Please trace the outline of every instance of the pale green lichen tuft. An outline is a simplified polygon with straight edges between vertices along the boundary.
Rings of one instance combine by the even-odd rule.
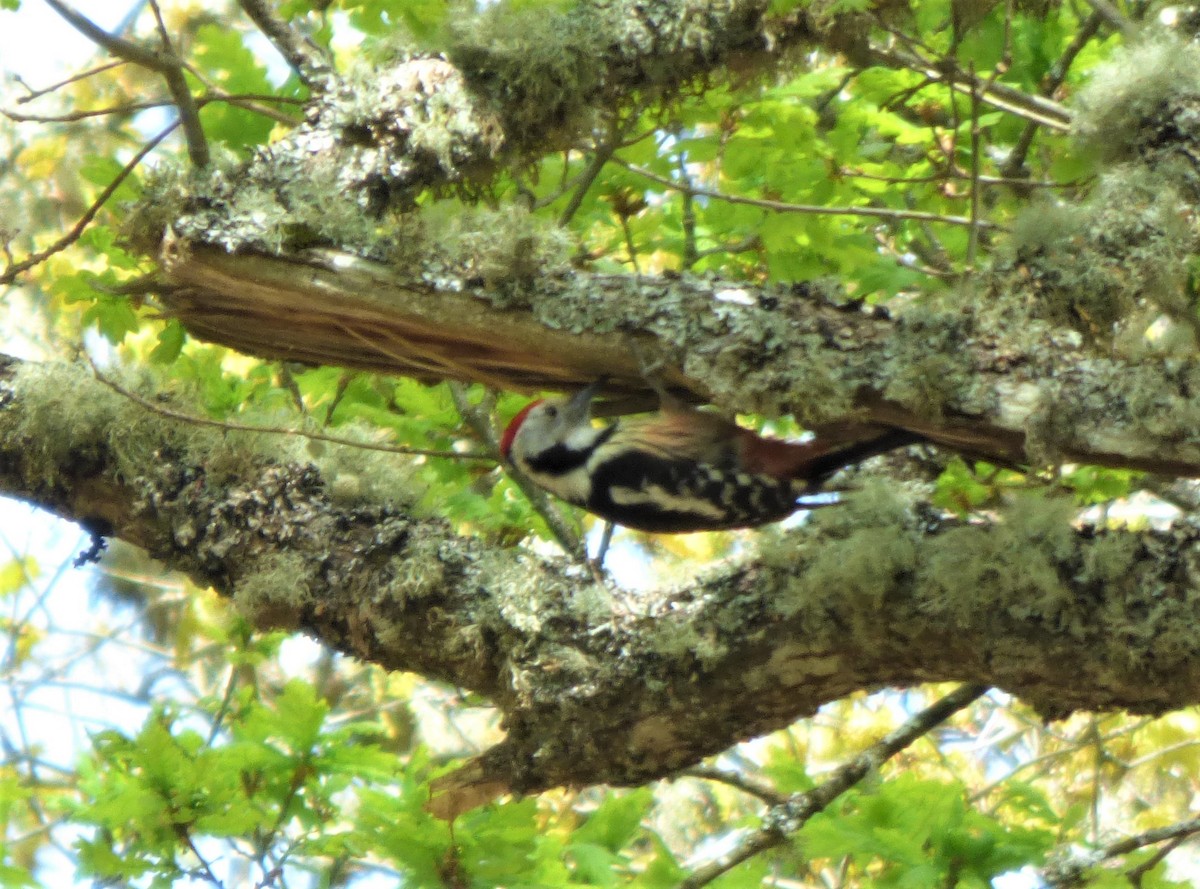
[[[1110,62],[1093,70],[1089,85],[1080,92],[1076,103],[1075,130],[1083,147],[1094,152],[1104,163],[1111,163],[1142,158],[1163,148],[1172,153],[1172,143],[1200,144],[1200,48],[1194,41],[1184,41],[1166,31],[1157,31],[1151,38],[1116,55]],[[1194,168],[1187,177],[1194,179],[1197,174]]]
[[[600,39],[604,33],[591,19],[586,6],[559,9],[542,4],[523,8],[508,4],[494,4],[478,16],[461,24],[447,54],[474,88],[491,99],[504,120],[504,131],[518,149],[534,148],[545,139],[547,132],[577,127],[590,112],[590,103],[600,85],[604,52]]]
[[[1013,297],[1028,303],[1037,314],[1056,324],[1073,327],[1090,339],[1109,344],[1126,319],[1137,318],[1139,308],[1147,303],[1175,317],[1186,317],[1192,309],[1184,293],[1190,256],[1198,245],[1197,232],[1188,227],[1179,193],[1146,169],[1119,168],[1103,176],[1085,203],[1075,206],[1039,206],[1024,213],[1016,224],[1013,244],[1024,277],[1013,281],[1023,289]]]
[[[390,579],[384,588],[377,595],[392,601],[406,608],[415,601],[421,601],[445,592],[447,581],[447,570],[440,550],[445,542],[435,538],[418,538],[409,543],[401,554],[390,559],[388,565]]]
[[[239,611],[258,626],[279,626],[293,624],[299,611],[313,602],[311,585],[314,579],[313,569],[304,558],[293,553],[272,553],[258,557],[252,569],[236,583],[233,598]]]
[[[419,235],[399,242],[390,260],[401,267],[418,270],[421,279],[436,286],[443,286],[452,281],[467,286],[484,285],[493,303],[502,309],[524,296],[525,291],[539,281],[568,273],[574,242],[566,230],[517,206],[496,211],[447,201],[422,209]]]
[[[914,307],[902,313],[895,327],[895,334],[888,340],[886,355],[893,369],[884,375],[887,381],[883,396],[912,409],[917,414],[939,422],[950,404],[960,410],[967,408],[969,395],[977,384],[976,374],[966,345],[974,334],[969,316]]]
[[[811,529],[798,549],[791,538],[763,545],[760,555],[765,564],[788,568],[794,572],[771,600],[771,609],[784,618],[800,620],[803,630],[814,634],[829,633],[824,603],[832,599],[861,601],[865,607],[849,610],[866,618],[884,608],[888,594],[897,588],[897,580],[916,571],[918,550],[907,528],[909,502],[897,495],[887,484],[873,481],[846,499],[845,504],[815,512]]]
[[[961,626],[977,626],[980,611],[1007,615],[1019,621],[1036,620],[1070,632],[1080,632],[1070,621],[1075,609],[1072,589],[1061,574],[1063,564],[1075,553],[1074,504],[1069,498],[1051,498],[1033,494],[1017,498],[999,521],[988,528],[966,527],[950,530],[928,544],[917,581],[925,599],[924,610],[930,614],[947,616]]]

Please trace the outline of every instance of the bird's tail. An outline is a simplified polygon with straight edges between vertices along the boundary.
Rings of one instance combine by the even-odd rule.
[[[834,448],[811,458],[805,468],[805,475],[810,489],[815,490],[837,472],[844,468],[861,462],[869,458],[911,445],[928,441],[923,435],[906,429],[890,428],[876,436]]]

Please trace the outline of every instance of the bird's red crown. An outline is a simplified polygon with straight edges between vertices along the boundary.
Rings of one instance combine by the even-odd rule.
[[[514,439],[520,427],[531,410],[544,400],[538,399],[531,402],[524,407],[515,415],[506,428],[502,436],[500,444],[500,450],[504,459],[508,460]]]

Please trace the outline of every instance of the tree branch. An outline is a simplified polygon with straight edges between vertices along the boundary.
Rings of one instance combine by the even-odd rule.
[[[104,387],[85,368],[0,360],[0,491],[144,548],[155,558],[230,597],[257,626],[302,629],[338,650],[391,669],[410,670],[488,695],[503,712],[508,736],[444,789],[451,808],[472,796],[597,783],[635,784],[674,773],[745,738],[771,731],[859,688],[955,680],[1003,687],[1051,718],[1082,708],[1156,713],[1200,701],[1200,602],[1188,592],[1200,579],[1200,528],[1123,532],[1071,527],[1069,503],[1020,502],[996,524],[962,525],[868,489],[782,537],[760,536],[764,553],[647,599],[636,615],[620,609],[584,567],[456,535],[441,521],[412,513],[422,493],[388,482],[389,501],[328,494],[341,474],[363,472],[355,452],[330,446],[314,466],[306,449],[169,420]]]
[[[199,337],[263,357],[334,364],[438,380],[481,381],[520,391],[575,389],[606,376],[611,395],[640,395],[648,391],[638,356],[662,362],[665,386],[740,414],[795,415],[811,428],[851,418],[911,429],[948,448],[1006,464],[1064,460],[1143,470],[1176,476],[1200,476],[1200,445],[1192,434],[1187,374],[1166,374],[1159,366],[1100,356],[1050,326],[1026,318],[1015,341],[1010,318],[925,309],[893,318],[836,302],[813,286],[776,287],[690,278],[648,279],[580,273],[539,275],[534,280],[499,282],[496,290],[451,276],[444,260],[435,256],[443,288],[434,289],[386,266],[332,251],[311,251],[293,260],[226,254],[222,249],[169,246],[162,265],[173,284],[162,291],[166,310]],[[687,324],[689,318],[707,318],[703,326]],[[746,373],[743,358],[759,371]]]
[[[86,37],[115,56],[162,75],[179,113],[192,163],[198,170],[207,167],[210,159],[206,138],[199,120],[196,104],[184,77],[182,63],[173,53],[163,32],[164,48],[161,52],[151,51],[136,43],[108,33],[62,0],[44,0],[48,5],[73,27]]]
[[[239,4],[245,13],[271,42],[292,68],[304,84],[313,92],[321,92],[328,88],[333,75],[331,60],[325,51],[307,39],[288,23],[279,17],[265,0],[239,0]]]
[[[680,883],[679,889],[700,889],[742,862],[788,841],[815,815],[822,811],[838,797],[956,712],[962,709],[984,694],[989,689],[984,685],[964,685],[918,713],[855,757],[835,770],[831,777],[810,791],[799,793],[771,806],[763,819],[763,826],[740,840],[735,848],[709,864],[696,870]]]

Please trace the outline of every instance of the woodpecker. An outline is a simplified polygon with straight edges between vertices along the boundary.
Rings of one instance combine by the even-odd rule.
[[[863,427],[872,437],[848,443],[816,440],[800,443],[764,438],[716,414],[692,409],[662,395],[658,413],[622,419],[603,428],[592,425],[590,404],[602,385],[598,381],[570,397],[531,401],[511,420],[501,439],[502,456],[547,491],[606,520],[647,532],[672,533],[752,527],[777,521],[799,509],[798,498],[818,492],[820,485],[842,467],[924,439],[908,430]]]

